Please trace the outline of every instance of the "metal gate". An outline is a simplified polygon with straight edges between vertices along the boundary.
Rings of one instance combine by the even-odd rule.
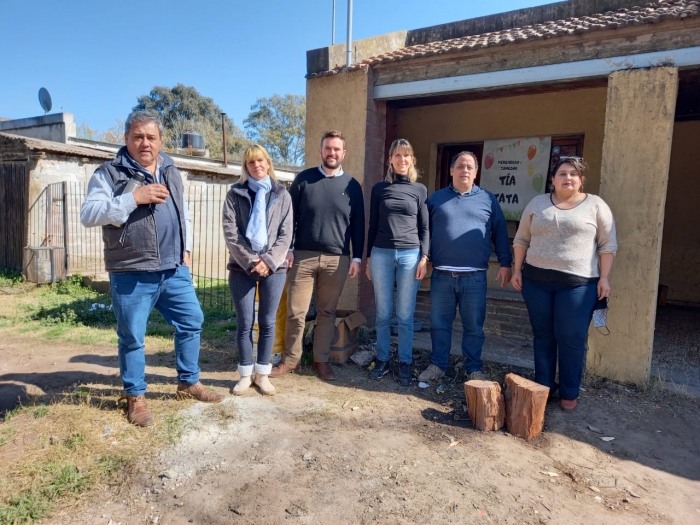
[[[23,253],[27,232],[26,220],[28,207],[28,192],[29,188],[25,162],[1,162],[0,168],[0,266],[18,271],[22,271]]]

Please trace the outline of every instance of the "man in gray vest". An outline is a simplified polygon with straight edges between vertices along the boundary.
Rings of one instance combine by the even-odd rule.
[[[117,320],[118,349],[121,376],[126,396],[128,421],[140,426],[148,426],[154,421],[145,399],[146,392],[144,343],[148,317],[154,306],[175,329],[175,354],[179,385],[176,393],[178,398],[190,397],[205,402],[220,402],[224,397],[207,389],[199,381],[199,365],[200,337],[203,314],[195,293],[188,267],[191,248],[189,233],[189,215],[184,198],[183,181],[171,158],[160,152],[163,132],[161,122],[148,111],[133,111],[125,122],[125,146],[118,151],[115,159],[100,166],[92,176],[81,212],[81,221],[84,227],[102,226],[103,233],[105,267],[110,276],[113,309]]]

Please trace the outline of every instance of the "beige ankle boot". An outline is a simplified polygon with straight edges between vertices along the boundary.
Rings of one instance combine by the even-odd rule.
[[[247,365],[245,366],[239,365],[238,370],[240,377],[240,379],[233,389],[233,395],[242,395],[248,390],[252,383],[253,365]]]
[[[272,364],[262,365],[255,363],[255,383],[258,387],[261,393],[264,395],[270,396],[275,395],[276,391],[275,387],[271,384],[268,377],[270,373],[272,368]]]

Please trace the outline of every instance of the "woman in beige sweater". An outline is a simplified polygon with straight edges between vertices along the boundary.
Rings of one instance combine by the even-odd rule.
[[[534,336],[535,380],[555,391],[559,389],[562,410],[570,411],[576,407],[583,370],[588,329],[596,301],[610,296],[609,276],[617,248],[614,219],[608,206],[601,198],[584,192],[586,163],[580,157],[562,157],[554,172],[552,183],[552,193],[537,196],[525,207],[514,242],[514,255],[515,265],[512,281],[514,287],[522,292],[527,307]],[[559,385],[554,381],[559,361]]]

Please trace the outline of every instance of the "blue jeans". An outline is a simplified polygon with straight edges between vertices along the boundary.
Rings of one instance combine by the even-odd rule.
[[[580,285],[546,282],[523,279],[522,294],[527,307],[534,336],[535,381],[549,387],[553,392],[558,386],[561,399],[574,400],[578,398],[584,363],[588,330],[594,307],[597,300],[597,282]],[[557,366],[559,360],[559,386],[555,381]]]
[[[144,342],[149,314],[154,307],[162,314],[165,320],[175,328],[174,342],[178,379],[180,383],[191,385],[198,382],[200,369],[198,363],[200,347],[200,336],[204,317],[193,286],[189,270],[185,265],[175,269],[155,272],[110,272],[110,282],[113,308],[117,321],[118,346],[121,377],[126,394],[132,396],[142,395],[146,392]]]
[[[274,342],[276,314],[286,279],[286,273],[273,273],[264,278],[257,274],[249,275],[242,271],[229,271],[229,286],[233,299],[236,312],[237,332],[237,343],[239,354],[239,364],[243,366],[253,365],[253,346],[252,335],[255,318],[255,306],[256,284],[258,288],[258,326],[257,363],[265,366],[270,363],[272,347]]]
[[[463,329],[462,346],[462,354],[465,358],[465,372],[470,373],[481,371],[484,363],[481,359],[483,344],[485,339],[483,328],[486,312],[486,300],[487,280],[486,271],[479,271],[455,276],[434,269],[431,278],[431,339],[433,348],[430,361],[444,371],[447,369],[452,341],[452,327],[458,306]]]
[[[396,315],[398,322],[398,347],[399,361],[403,363],[412,363],[414,316],[417,292],[420,282],[416,277],[417,268],[420,257],[420,248],[398,249],[373,248],[371,253],[370,264],[370,272],[374,289],[376,313],[377,358],[383,361],[388,361],[390,352],[390,327],[394,309],[394,283],[396,283]]]

